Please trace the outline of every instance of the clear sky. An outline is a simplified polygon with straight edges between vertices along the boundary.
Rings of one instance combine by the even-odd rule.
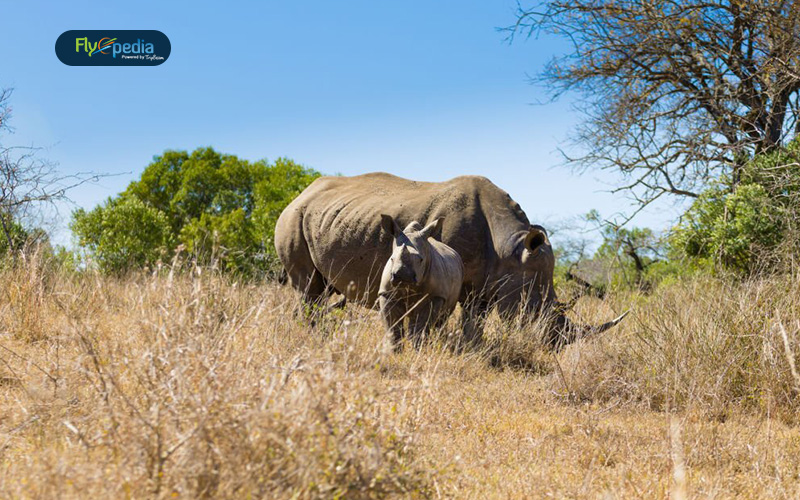
[[[3,139],[5,144],[45,146],[42,156],[58,163],[63,172],[93,171],[118,175],[71,193],[76,205],[89,208],[122,190],[156,155],[167,149],[189,149],[205,145],[252,160],[284,156],[325,173],[357,174],[382,170],[414,179],[436,181],[463,174],[486,175],[518,201],[533,222],[553,223],[597,209],[606,217],[631,208],[624,196],[608,194],[610,177],[601,171],[578,176],[562,166],[558,150],[580,116],[570,111],[569,98],[551,104],[531,105],[548,98],[543,89],[529,84],[527,78],[566,46],[555,39],[519,40],[510,46],[496,29],[514,23],[515,0],[473,1],[329,1],[198,2],[194,1],[81,2],[1,1],[3,29],[0,33],[0,86],[16,88],[12,99],[14,135]],[[69,29],[159,29],[171,39],[172,52],[165,64],[155,67],[67,67],[56,58],[53,45],[60,34]],[[635,224],[662,227],[677,215],[677,208],[664,204],[641,215]],[[65,230],[55,236],[58,242],[69,241]]]

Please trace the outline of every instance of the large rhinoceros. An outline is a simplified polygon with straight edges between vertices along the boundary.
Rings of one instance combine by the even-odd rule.
[[[372,307],[378,298],[382,269],[392,250],[391,238],[381,230],[381,214],[390,214],[402,227],[415,220],[425,223],[441,218],[445,219],[441,241],[456,250],[464,262],[464,279],[459,300],[462,305],[462,324],[466,343],[480,340],[482,319],[493,306],[505,318],[520,313],[534,316],[544,311],[554,311],[554,326],[549,340],[552,347],[559,348],[588,333],[598,333],[617,324],[622,317],[597,327],[580,327],[572,324],[556,305],[556,295],[553,288],[554,256],[546,231],[540,226],[532,225],[519,205],[504,191],[485,178],[478,176],[461,176],[441,183],[412,181],[385,173],[371,173],[352,177],[321,177],[308,186],[281,214],[275,227],[275,247],[293,287],[299,291],[307,303],[324,304],[335,291],[344,294],[346,299]]]

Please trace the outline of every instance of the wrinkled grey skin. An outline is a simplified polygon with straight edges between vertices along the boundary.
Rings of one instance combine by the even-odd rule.
[[[415,220],[433,220],[444,217],[448,222],[442,231],[441,242],[456,250],[463,262],[464,274],[459,299],[463,309],[462,326],[465,343],[480,341],[483,319],[492,307],[506,318],[521,313],[532,317],[550,310],[556,303],[553,281],[555,258],[546,232],[541,226],[531,225],[522,209],[510,196],[487,179],[479,176],[463,176],[439,183],[413,181],[384,173],[372,173],[351,177],[321,177],[310,184],[281,214],[275,227],[275,247],[292,286],[301,292],[306,303],[323,305],[334,292],[343,293],[347,299],[372,307],[377,302],[382,270],[392,251],[390,236],[381,231],[380,214],[390,214],[401,227]],[[573,326],[562,312],[555,316],[551,345],[557,349],[584,334],[595,333],[610,327],[612,322],[595,329]]]
[[[386,327],[390,332],[394,348],[398,349],[405,333],[404,320],[408,317],[409,335],[417,348],[431,328],[441,326],[453,311],[458,300],[463,279],[463,264],[459,255],[450,247],[435,239],[440,237],[443,219],[437,219],[423,228],[417,221],[412,221],[405,229],[401,229],[391,216],[383,214],[381,228],[393,238],[392,253],[383,270],[380,283],[378,304]]]

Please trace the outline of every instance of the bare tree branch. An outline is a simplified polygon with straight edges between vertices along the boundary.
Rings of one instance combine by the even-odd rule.
[[[55,164],[39,157],[40,148],[32,147],[7,146],[0,142],[0,226],[10,250],[15,250],[10,228],[13,222],[18,222],[30,216],[32,211],[44,204],[53,204],[68,200],[68,192],[77,187],[90,182],[94,182],[105,175],[88,172],[81,172],[73,174],[61,174]],[[12,133],[9,123],[11,112],[9,101],[12,93],[12,89],[1,89],[0,94],[0,133]]]
[[[516,23],[507,29],[511,40],[516,35],[537,36],[543,33],[562,36],[571,41],[571,51],[550,61],[536,81],[546,85],[554,97],[576,90],[582,97],[578,105],[587,117],[572,139],[580,154],[565,156],[567,161],[580,169],[601,168],[620,173],[620,189],[632,192],[641,205],[663,194],[696,198],[712,179],[728,178],[732,187],[739,182],[742,166],[755,154],[771,151],[788,143],[800,130],[800,3],[774,0],[554,0],[531,8],[519,7]]]

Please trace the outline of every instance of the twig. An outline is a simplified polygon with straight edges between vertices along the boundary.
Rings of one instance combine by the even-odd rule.
[[[800,393],[800,375],[797,370],[794,355],[791,349],[787,333],[780,320],[777,320],[776,326],[780,333],[783,341],[785,352],[792,376],[795,382],[795,390]]]

